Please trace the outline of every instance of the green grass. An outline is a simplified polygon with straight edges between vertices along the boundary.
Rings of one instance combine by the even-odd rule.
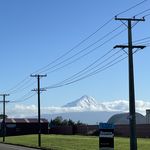
[[[77,135],[73,136],[65,135],[42,135],[42,144],[41,146],[50,150],[97,150],[99,149],[98,146],[99,141],[98,137],[94,136],[81,136]],[[6,143],[9,143],[23,145],[34,147],[38,147],[37,144],[38,140],[37,135],[26,135],[24,136],[18,136],[6,137]],[[129,138],[120,138],[116,137],[115,140],[115,150],[129,150]],[[138,139],[138,150],[150,150],[150,139]],[[2,141],[2,138],[0,138],[0,141]]]

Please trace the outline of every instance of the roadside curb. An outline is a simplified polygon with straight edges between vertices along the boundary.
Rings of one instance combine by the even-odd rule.
[[[55,149],[48,148],[44,148],[40,147],[42,148],[38,147],[29,146],[18,144],[9,143],[5,142],[6,143],[0,142],[1,144],[5,144],[17,146],[20,146],[28,148],[32,148],[36,150],[36,149],[41,150],[53,150]]]

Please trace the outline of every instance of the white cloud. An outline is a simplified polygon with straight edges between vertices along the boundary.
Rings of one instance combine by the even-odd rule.
[[[150,102],[146,102],[141,100],[136,103],[136,107],[137,111],[143,114],[145,114],[145,110],[148,109],[150,109]]]
[[[126,111],[124,112],[128,111],[129,107],[128,102],[127,100],[115,100],[117,101],[104,102],[103,104],[106,108],[108,111],[113,111],[111,110],[116,111]]]
[[[69,112],[75,112],[92,111],[112,111],[128,112],[129,108],[128,101],[126,100],[114,100],[116,101],[112,101],[100,103],[96,106],[94,106],[92,105],[87,108],[86,106],[84,109],[83,105],[81,108],[80,106],[76,107],[41,107],[41,113],[44,114],[64,113]],[[20,104],[22,105],[17,104],[7,112],[9,117],[22,117],[37,116],[37,106],[33,105],[26,105]],[[137,101],[136,102],[136,111],[145,115],[145,111],[146,109],[150,109],[150,102],[146,102],[141,100]]]
[[[129,102],[126,100],[118,100],[109,102],[102,103],[107,107],[105,108],[111,111],[113,110],[114,111],[119,111],[128,112],[129,110]],[[144,115],[145,115],[146,109],[150,109],[150,102],[143,101],[141,100],[137,100],[136,103],[136,111]]]
[[[31,116],[35,116],[37,113],[37,107],[34,105],[29,105],[17,104],[12,108],[11,108],[7,111],[7,115],[10,117],[22,117]]]

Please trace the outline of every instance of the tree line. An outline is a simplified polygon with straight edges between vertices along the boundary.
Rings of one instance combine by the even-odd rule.
[[[70,119],[63,119],[62,116],[57,116],[56,118],[52,119],[51,120],[49,125],[51,126],[49,127],[58,126],[68,126],[81,125],[86,125],[79,120],[76,122]]]

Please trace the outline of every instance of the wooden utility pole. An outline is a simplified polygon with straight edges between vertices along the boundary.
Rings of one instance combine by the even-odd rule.
[[[38,97],[38,146],[41,147],[41,119],[40,104],[40,93],[41,91],[45,91],[45,89],[40,88],[40,79],[41,77],[45,77],[48,75],[41,75],[37,74],[35,75],[31,75],[31,77],[36,77],[37,79],[37,89],[33,89],[32,91],[37,91]]]
[[[5,100],[6,96],[9,96],[9,94],[0,94],[0,97],[1,95],[3,97],[3,101],[0,101],[2,104],[3,102],[3,118],[2,127],[3,131],[2,129],[3,133],[3,142],[5,142],[6,126],[5,121],[6,117],[5,110],[5,103],[6,103],[10,102]]]
[[[120,48],[125,49],[123,48],[128,48],[128,58],[129,74],[129,109],[130,117],[129,115],[130,129],[130,150],[137,150],[137,146],[136,129],[136,120],[135,101],[135,97],[134,80],[134,73],[133,56],[133,49],[135,48],[142,49],[146,46],[140,46],[142,45],[136,46],[132,45],[132,22],[135,21],[145,21],[145,19],[144,18],[140,19],[130,18],[115,18],[115,20],[119,20],[121,21],[127,26],[128,30],[128,45],[117,45],[113,48]],[[127,25],[122,21],[127,21],[128,24]]]

